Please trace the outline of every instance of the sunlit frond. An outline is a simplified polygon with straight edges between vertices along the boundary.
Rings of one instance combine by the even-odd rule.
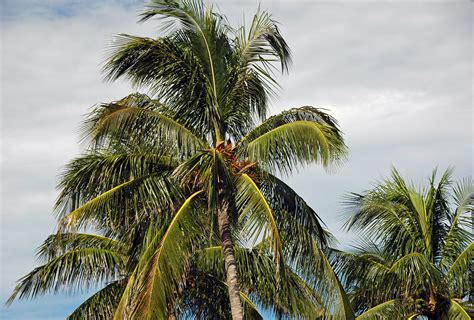
[[[390,300],[369,309],[360,315],[356,317],[356,320],[367,320],[388,319],[395,319],[401,317],[403,313],[397,300]]]
[[[202,229],[194,210],[196,199],[203,191],[199,191],[188,197],[176,213],[169,225],[165,229],[159,224],[157,229],[151,228],[150,232],[154,235],[149,243],[127,285],[114,317],[120,319],[129,317],[143,319],[166,318],[179,285],[184,281],[183,277],[193,245],[197,239],[197,235],[202,234]]]
[[[117,141],[137,140],[137,143],[146,143],[155,147],[155,153],[160,154],[167,150],[173,154],[178,159],[182,159],[186,157],[207,145],[205,141],[199,137],[192,131],[183,124],[161,111],[158,103],[144,95],[134,94],[112,103],[99,105],[90,114],[84,125],[84,133],[87,138],[91,140],[93,145],[98,148],[113,144]]]
[[[469,320],[473,319],[471,317],[461,305],[453,299],[451,299],[450,307],[448,312],[448,316],[450,320]]]
[[[322,110],[311,107],[303,107],[290,110],[270,118],[247,134],[238,144],[237,151],[239,156],[250,161],[259,163],[259,165],[271,172],[291,173],[295,168],[312,163],[319,163],[326,167],[337,164],[344,159],[346,150],[342,136],[334,119]]]
[[[283,269],[284,264],[282,244],[275,216],[265,197],[250,176],[244,173],[239,176],[236,183],[237,187],[237,191],[236,204],[240,214],[239,219],[244,224],[243,231],[245,235],[255,243],[260,237],[264,239],[271,239],[272,247],[272,252],[279,267]]]

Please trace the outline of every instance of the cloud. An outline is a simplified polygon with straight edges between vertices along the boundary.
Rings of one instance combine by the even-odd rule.
[[[444,169],[450,165],[455,166],[456,178],[472,174],[472,89],[471,4],[466,2],[320,2],[263,1],[261,7],[270,11],[281,24],[281,29],[294,53],[294,64],[289,75],[279,77],[282,89],[279,99],[273,102],[272,113],[295,106],[312,105],[330,109],[340,122],[351,151],[349,161],[335,173],[329,174],[317,166],[302,170],[287,180],[318,212],[344,246],[355,236],[340,231],[341,202],[345,193],[351,191],[359,192],[370,187],[373,181],[389,174],[391,165],[397,166],[404,175],[419,181],[427,177],[435,166]],[[126,82],[108,83],[101,82],[100,66],[107,45],[114,34],[122,32],[146,36],[157,36],[156,23],[136,24],[136,15],[141,9],[140,1],[31,1],[2,1],[1,98],[2,137],[1,232],[2,289],[0,298],[7,295],[18,278],[28,272],[35,264],[33,256],[35,247],[55,228],[51,209],[57,194],[54,188],[61,166],[81,152],[78,142],[80,121],[91,105],[121,98],[133,90]],[[234,24],[242,20],[244,12],[247,22],[258,7],[253,1],[219,1],[217,5]],[[4,313],[4,318],[29,319],[36,317],[27,313],[34,308],[44,318],[52,307],[50,297],[34,305],[20,303]],[[63,318],[75,303],[61,296],[53,301],[69,301],[52,318]]]

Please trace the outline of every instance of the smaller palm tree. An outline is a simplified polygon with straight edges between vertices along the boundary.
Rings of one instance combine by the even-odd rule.
[[[435,184],[436,170],[432,174],[428,185],[418,190],[403,179],[397,171],[393,169],[391,178],[378,184],[375,188],[363,194],[352,194],[347,201],[350,217],[346,224],[347,229],[361,232],[364,239],[354,252],[350,253],[336,251],[333,256],[335,268],[345,283],[353,305],[357,313],[365,312],[366,317],[358,317],[362,319],[371,319],[376,315],[388,317],[408,317],[412,319],[471,319],[469,297],[472,293],[472,260],[474,256],[474,247],[472,230],[473,224],[472,215],[474,208],[474,185],[472,179],[466,179],[456,184],[451,183],[451,170],[446,171]]]

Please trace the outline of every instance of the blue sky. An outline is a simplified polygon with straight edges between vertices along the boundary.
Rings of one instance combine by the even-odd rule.
[[[317,167],[306,168],[289,179],[289,183],[313,206],[345,248],[355,237],[341,230],[341,202],[345,193],[365,191],[376,180],[388,175],[392,165],[417,183],[426,178],[436,166],[441,170],[453,165],[456,179],[473,174],[472,41],[472,1],[348,1],[261,1],[261,7],[270,11],[281,24],[281,29],[294,53],[294,63],[289,75],[279,77],[282,88],[279,98],[272,102],[272,114],[295,106],[310,105],[327,108],[339,120],[350,150],[349,161],[337,171],[329,173]],[[56,196],[55,183],[62,166],[70,159],[81,152],[78,131],[83,115],[96,103],[116,100],[135,90],[124,82],[109,84],[101,81],[100,67],[105,50],[115,34],[123,32],[136,35],[158,36],[157,23],[135,24],[142,1],[122,1],[8,0],[2,2],[0,11],[1,41],[1,176],[1,286],[0,299],[5,302],[16,280],[35,266],[34,250],[56,226],[51,209]],[[87,294],[73,296],[61,293],[28,302],[14,303],[9,309],[1,308],[1,319],[63,319]],[[230,1],[217,1],[217,5],[234,24],[254,13],[259,5],[254,1]]]

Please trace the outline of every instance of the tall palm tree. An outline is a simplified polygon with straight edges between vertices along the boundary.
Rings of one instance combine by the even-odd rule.
[[[383,314],[387,317],[405,317],[412,319],[471,319],[472,300],[468,300],[472,294],[472,261],[474,257],[473,228],[472,214],[474,209],[474,182],[469,178],[455,184],[451,181],[451,171],[446,171],[436,184],[436,169],[432,175],[427,186],[417,189],[406,182],[394,168],[391,179],[381,182],[373,189],[363,194],[352,194],[347,202],[351,216],[347,223],[347,229],[360,231],[364,239],[353,253],[335,252],[334,261],[336,270],[345,281],[355,310],[359,312],[368,310],[367,314]]]
[[[346,149],[336,121],[323,110],[311,107],[294,108],[267,119],[268,100],[278,86],[272,76],[277,63],[283,71],[287,70],[290,59],[289,50],[275,23],[267,12],[257,12],[248,31],[244,28],[232,29],[223,16],[200,1],[151,1],[141,19],[162,18],[165,35],[156,39],[120,35],[112,47],[108,61],[104,68],[107,80],[128,77],[136,86],[148,89],[157,99],[138,93],[112,103],[102,104],[93,110],[84,127],[85,139],[91,142],[91,151],[84,158],[72,162],[60,184],[61,193],[57,205],[60,221],[59,232],[74,232],[81,228],[94,228],[111,237],[124,236],[133,251],[127,255],[133,262],[114,314],[114,318],[166,318],[175,313],[177,297],[186,285],[186,275],[196,254],[216,245],[213,239],[219,239],[218,247],[222,252],[225,280],[233,319],[243,319],[241,293],[246,280],[239,266],[235,246],[248,247],[258,243],[274,263],[274,294],[279,295],[281,309],[298,306],[286,292],[290,289],[295,270],[312,291],[317,288],[327,312],[335,315],[348,313],[348,304],[340,294],[336,300],[331,294],[332,288],[341,286],[334,275],[327,279],[318,274],[330,268],[323,252],[329,238],[316,213],[286,184],[275,175],[289,175],[295,168],[315,163],[328,167],[339,163],[344,157]],[[262,285],[260,277],[252,280],[252,288]],[[342,312],[334,304],[341,300]]]
[[[275,23],[267,12],[257,12],[248,30],[242,27],[235,30],[228,25],[224,17],[200,1],[151,1],[142,15],[142,22],[156,16],[163,21],[165,36],[155,39],[120,35],[111,50],[110,56],[104,69],[108,80],[126,77],[138,86],[146,88],[161,101],[158,108],[109,105],[102,107],[91,121],[90,132],[99,147],[111,139],[149,139],[150,143],[168,141],[182,162],[173,175],[187,186],[193,181],[196,192],[190,196],[182,209],[186,212],[198,199],[205,198],[208,209],[209,225],[216,226],[222,245],[230,303],[234,320],[242,318],[238,277],[235,263],[232,232],[239,227],[248,235],[249,240],[270,236],[272,254],[282,267],[284,252],[303,244],[301,228],[324,244],[323,232],[316,215],[304,206],[291,212],[279,194],[274,194],[278,187],[294,198],[294,192],[273,174],[277,173],[290,174],[295,167],[312,163],[319,163],[326,167],[341,160],[345,153],[345,146],[335,120],[322,110],[310,107],[295,108],[267,119],[268,98],[277,86],[271,74],[277,61],[283,71],[287,70],[290,59],[289,50]],[[156,283],[156,276],[164,274],[150,271],[147,275],[149,295],[141,297],[153,304],[160,300],[150,298],[156,293],[151,283]],[[153,267],[156,272],[160,247],[158,243],[150,248],[149,263],[141,265],[144,269]],[[178,276],[187,251],[182,249],[183,259],[176,259],[176,264],[166,263],[170,270],[165,274]],[[171,286],[158,292],[173,292]],[[190,242],[182,247],[192,248]],[[287,242],[287,248],[283,248],[283,242]],[[122,302],[124,307],[129,297]]]

